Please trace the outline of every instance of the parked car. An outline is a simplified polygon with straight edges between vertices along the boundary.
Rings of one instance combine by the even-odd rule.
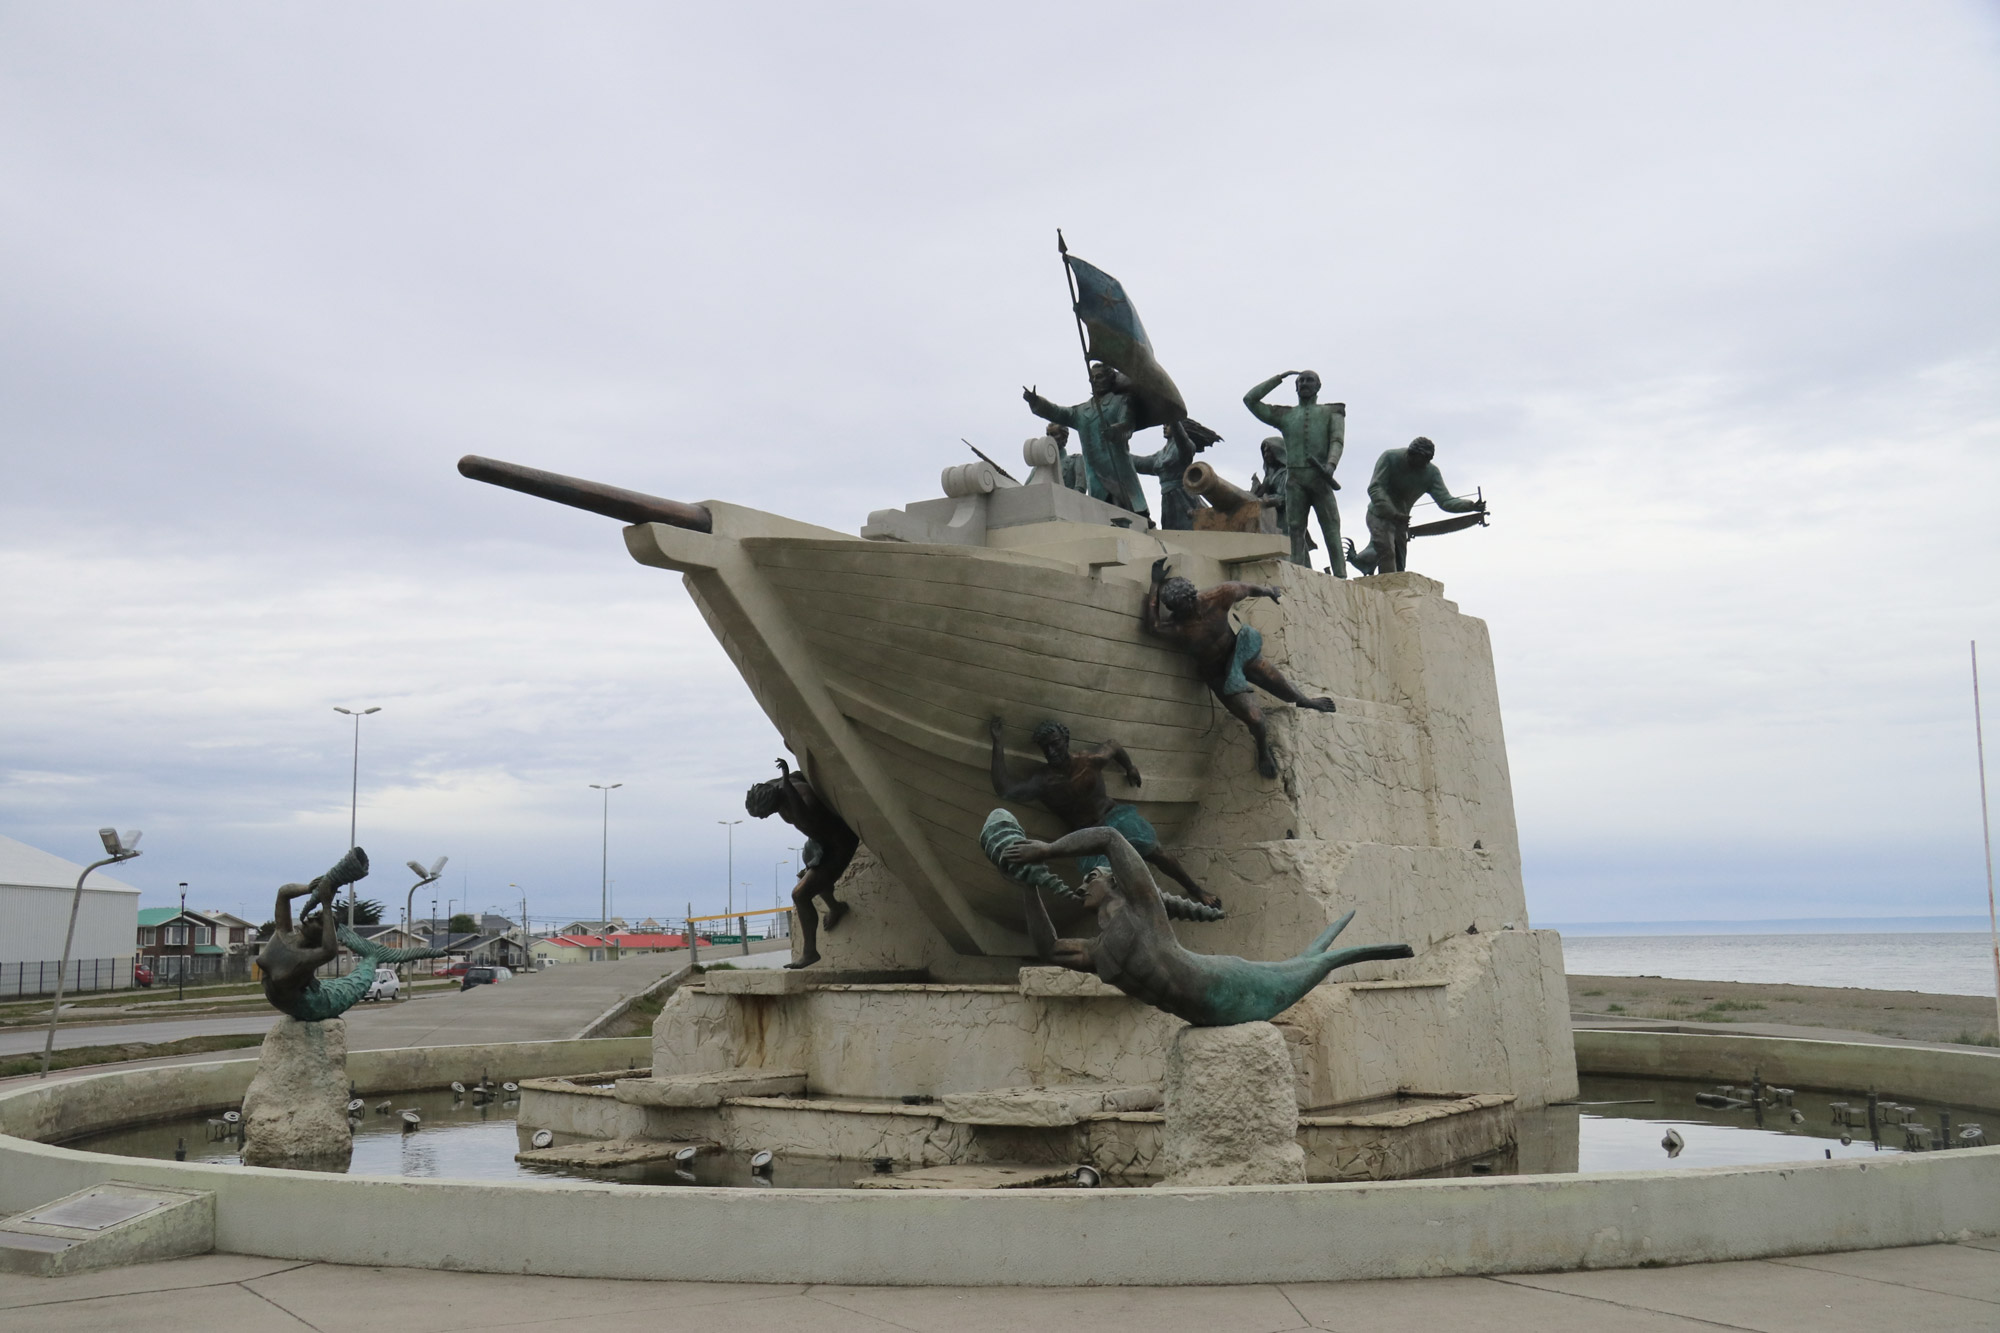
[[[394,1001],[400,998],[401,983],[393,968],[388,966],[377,966],[372,984],[363,999],[367,1001],[386,999]]]
[[[461,991],[467,990],[476,985],[492,984],[501,979],[497,974],[501,969],[484,965],[474,965],[465,969],[461,986]]]
[[[142,964],[136,964],[133,971],[133,980],[135,985],[139,987],[150,987],[154,982],[154,973],[150,968]]]
[[[453,963],[441,970],[438,974],[445,977],[463,977],[467,972],[470,965],[463,960]]]

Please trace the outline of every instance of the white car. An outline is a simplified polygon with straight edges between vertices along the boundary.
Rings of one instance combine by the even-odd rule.
[[[400,998],[401,983],[394,969],[388,966],[381,966],[376,969],[374,980],[363,998],[368,1001],[384,999],[396,1000]]]

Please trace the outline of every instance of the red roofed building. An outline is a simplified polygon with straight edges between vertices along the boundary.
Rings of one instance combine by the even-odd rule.
[[[625,953],[653,953],[687,948],[686,937],[681,934],[624,932],[608,936],[577,933],[553,935],[533,942],[531,952],[535,958],[561,962],[603,961],[616,958]],[[705,947],[711,942],[705,937],[699,937],[699,943]]]
[[[685,949],[688,945],[686,935],[658,932],[621,932],[610,937],[612,944],[622,952],[651,953]],[[703,936],[699,942],[705,946],[710,942]]]

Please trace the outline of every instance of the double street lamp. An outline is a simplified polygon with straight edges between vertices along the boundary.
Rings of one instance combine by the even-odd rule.
[[[440,878],[442,870],[448,860],[448,856],[442,856],[428,869],[414,859],[405,863],[418,878],[406,896],[406,907],[403,919],[403,928],[406,936],[412,935],[412,917],[414,893],[421,888],[434,883]],[[433,918],[435,918],[435,901],[433,897]]]

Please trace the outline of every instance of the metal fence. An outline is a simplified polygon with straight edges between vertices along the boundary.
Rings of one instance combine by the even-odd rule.
[[[134,974],[135,957],[123,957],[71,960],[64,984],[65,994],[130,989],[135,987]],[[60,960],[0,963],[0,998],[52,996],[62,967]]]
[[[66,995],[146,988],[135,980],[136,967],[145,966],[153,972],[152,988],[240,984],[252,981],[252,954],[219,955],[163,955],[71,960],[63,989]],[[60,960],[0,963],[0,999],[53,996],[61,965]],[[345,975],[356,966],[356,956],[344,952],[318,971],[322,977]]]

